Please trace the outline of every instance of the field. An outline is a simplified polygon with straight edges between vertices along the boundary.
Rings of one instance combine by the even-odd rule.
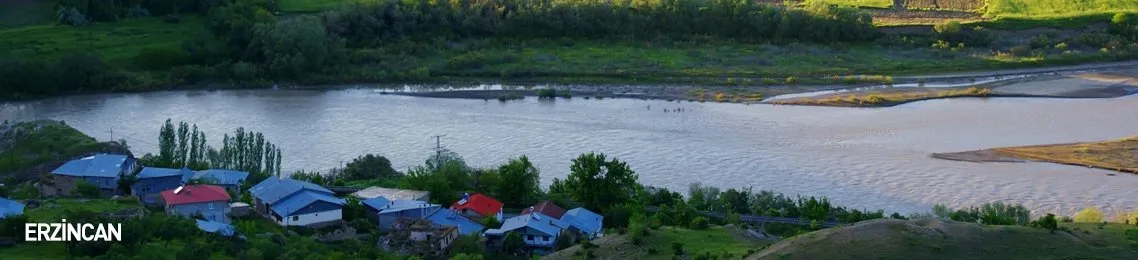
[[[58,216],[62,216],[66,210],[77,210],[81,209],[90,210],[97,213],[104,213],[140,207],[137,201],[121,201],[106,199],[58,199],[60,200],[48,201],[36,208],[28,208],[25,213],[31,222],[58,222],[59,218]]]
[[[113,63],[125,64],[135,57],[141,50],[148,48],[181,48],[184,41],[206,33],[202,18],[197,16],[182,16],[180,23],[166,23],[157,18],[133,19],[115,23],[98,23],[90,26],[78,27],[55,25],[41,25],[0,30],[0,50],[8,51],[17,56],[41,59],[53,59],[72,52],[92,50],[103,55],[103,58]]]
[[[1024,159],[1057,163],[1100,168],[1125,172],[1138,173],[1138,136],[1125,139],[1113,141],[1049,145],[998,148],[992,149],[998,152],[1007,154]]]
[[[281,0],[279,3],[279,8],[281,12],[296,13],[312,13],[335,9],[345,5],[356,3],[361,3],[376,2],[379,0]]]
[[[641,245],[633,245],[626,235],[609,234],[592,242],[598,246],[592,249],[594,255],[601,259],[673,259],[674,252],[672,244],[677,242],[682,243],[685,255],[692,256],[710,253],[715,256],[721,256],[725,253],[731,254],[736,258],[757,250],[769,242],[744,237],[739,229],[732,227],[716,226],[705,230],[695,230],[667,227],[656,230],[650,230],[644,237]],[[581,246],[577,245],[544,257],[543,259],[580,259],[585,255],[581,252]]]
[[[1079,1],[1067,0],[986,0],[987,6],[986,16],[993,18],[1019,18],[1052,19],[1101,14],[1110,14],[1124,12],[1134,13],[1138,12],[1138,1],[1128,0],[1083,0]]]
[[[892,0],[807,0],[810,1],[818,2],[837,5],[844,5],[862,7],[885,8],[889,8],[893,5]]]

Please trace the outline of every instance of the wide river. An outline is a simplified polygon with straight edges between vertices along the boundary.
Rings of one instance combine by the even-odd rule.
[[[571,158],[593,150],[629,162],[643,183],[685,191],[693,181],[721,187],[750,187],[794,194],[827,196],[840,205],[907,213],[928,210],[933,203],[961,206],[996,201],[1024,204],[1038,213],[1051,212],[1069,215],[1086,206],[1098,206],[1109,212],[1138,209],[1138,176],[1130,174],[1107,175],[1107,171],[1043,163],[971,163],[931,159],[927,154],[1009,146],[1114,139],[1138,134],[1138,96],[1109,99],[1037,99],[1009,98],[930,100],[889,108],[866,109],[678,102],[625,99],[539,101],[533,98],[503,103],[494,100],[440,99],[385,95],[369,90],[267,90],[185,91],[74,96],[0,105],[0,120],[59,119],[101,140],[126,139],[136,154],[155,153],[159,126],[166,118],[194,123],[207,132],[212,144],[219,147],[220,136],[240,126],[263,133],[282,148],[284,170],[326,170],[365,153],[385,155],[401,170],[417,165],[433,153],[434,135],[444,135],[441,144],[463,156],[473,166],[491,166],[525,154],[541,169],[543,184],[568,174]],[[663,112],[683,107],[684,112]]]

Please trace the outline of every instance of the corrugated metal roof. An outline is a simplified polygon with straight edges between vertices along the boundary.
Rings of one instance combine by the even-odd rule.
[[[24,211],[25,205],[19,202],[0,197],[0,219],[10,216],[22,215]]]
[[[390,201],[385,198],[381,196],[379,197],[378,197],[367,199],[360,202],[365,205],[374,209],[379,210],[384,208],[391,203]]]
[[[323,201],[335,204],[342,205],[346,203],[344,199],[337,198],[330,195],[308,190],[303,190],[276,203],[272,203],[271,209],[281,216],[289,216],[293,213],[317,201]]]
[[[220,234],[224,236],[233,236],[236,232],[235,227],[231,225],[219,222],[209,221],[197,219],[196,224],[198,228],[206,232]]]
[[[489,196],[479,193],[478,193],[453,203],[450,208],[454,210],[459,210],[468,209],[476,212],[484,216],[489,217],[494,216],[502,211],[503,203]]]
[[[207,202],[214,202],[218,201],[227,202],[231,199],[229,195],[224,188],[213,185],[186,185],[176,194],[177,189],[162,191],[161,196],[167,205],[174,205]]]
[[[207,170],[194,172],[193,179],[199,179],[208,180],[215,184],[224,185],[239,185],[249,176],[248,172],[234,170],[214,169]]]
[[[427,202],[410,200],[394,200],[384,207],[378,208],[381,213],[388,213],[397,212],[414,209],[418,209],[434,207],[440,207],[440,205],[435,204],[431,204]]]
[[[123,171],[123,167],[127,162],[128,158],[124,155],[98,154],[97,155],[67,162],[67,163],[52,171],[53,174],[75,176],[108,177],[112,178],[118,176]]]
[[[481,232],[484,226],[457,213],[457,212],[447,209],[439,209],[432,213],[427,219],[438,225],[451,226],[457,227],[462,235],[472,235]]]
[[[573,226],[582,231],[587,233],[591,236],[598,232],[600,232],[603,226],[603,216],[580,207],[578,207],[567,211],[561,219],[563,222]]]
[[[177,169],[168,168],[150,167],[144,167],[137,175],[138,179],[157,178],[173,176],[182,176],[182,182],[187,182],[193,176],[193,172],[187,168]]]
[[[428,196],[430,192],[424,191],[399,189],[376,187],[374,186],[352,193],[353,196],[364,199],[368,199],[382,196],[390,200],[418,200]]]
[[[272,177],[265,180],[251,188],[250,193],[264,203],[274,204],[278,201],[295,193],[302,190],[308,190],[321,193],[325,193],[329,196],[333,195],[333,192],[321,186],[306,182],[296,180]]]
[[[500,228],[487,230],[486,234],[501,234],[522,228],[528,228],[553,236],[558,235],[562,227],[567,227],[567,224],[557,219],[538,213],[531,213],[507,219]]]

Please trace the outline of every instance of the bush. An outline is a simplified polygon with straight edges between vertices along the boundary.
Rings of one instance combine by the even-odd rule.
[[[991,225],[1027,225],[1030,220],[1030,211],[1021,205],[1007,205],[1001,202],[995,202],[993,203],[986,203],[981,205],[980,214],[980,219],[981,223]]]
[[[556,97],[556,90],[551,88],[543,88],[536,90],[537,94],[540,99],[552,99]]]
[[[951,21],[935,25],[934,26],[934,36],[937,40],[941,40],[950,43],[963,43],[968,46],[989,46],[994,40],[994,38],[988,30],[982,27],[964,28],[963,25],[956,21]]]
[[[482,224],[487,228],[493,229],[494,228],[498,228],[502,225],[501,224],[495,217],[488,217],[484,219]]]
[[[683,243],[679,242],[673,242],[672,247],[674,255],[679,256],[685,255],[684,254]]]
[[[95,185],[85,181],[79,181],[76,185],[75,192],[81,196],[87,198],[97,198],[101,196],[101,193],[98,187]]]
[[[1138,18],[1135,18],[1133,14],[1123,13],[1118,13],[1113,16],[1109,27],[1109,31],[1124,38],[1132,40],[1138,40]]]
[[[1010,48],[1009,51],[1012,55],[1020,57],[1025,57],[1030,55],[1031,53],[1031,49],[1029,46],[1025,45],[1018,45]]]
[[[1094,207],[1088,207],[1074,215],[1074,222],[1087,223],[1099,223],[1103,222],[1103,216],[1101,211]]]
[[[700,216],[701,217],[697,217],[693,218],[689,226],[690,229],[699,230],[707,229],[709,226],[709,222],[707,218]]]
[[[1054,214],[1047,214],[1046,216],[1042,217],[1038,220],[1032,222],[1030,226],[1034,227],[1047,229],[1053,233],[1058,229],[1058,222]]]

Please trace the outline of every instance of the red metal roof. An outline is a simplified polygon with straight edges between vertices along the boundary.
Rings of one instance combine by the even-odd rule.
[[[451,209],[456,211],[468,209],[474,211],[483,216],[489,217],[494,216],[502,210],[503,203],[489,196],[480,193],[469,196],[467,199],[458,201],[452,204]]]
[[[228,201],[230,198],[229,194],[221,187],[213,185],[186,185],[176,194],[173,192],[177,189],[168,190],[161,192],[161,196],[167,205],[174,205],[195,203],[221,201]]]
[[[547,200],[539,203],[532,206],[533,211],[540,213],[544,215],[559,219],[566,213],[566,210],[560,207],[554,203]],[[522,211],[521,215],[532,213],[531,212],[530,208],[527,208]]]

